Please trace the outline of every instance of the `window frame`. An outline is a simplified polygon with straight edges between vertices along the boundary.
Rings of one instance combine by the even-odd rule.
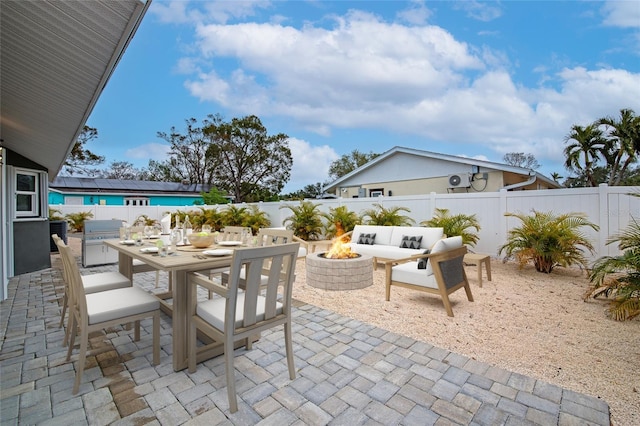
[[[42,195],[43,191],[42,184],[43,177],[41,172],[34,170],[19,168],[14,168],[13,175],[14,203],[14,212],[15,218],[33,218],[42,217],[42,208],[43,210]],[[19,175],[30,176],[34,178],[34,190],[30,191],[18,190]],[[18,197],[27,195],[31,198],[31,210],[19,210],[19,206]]]

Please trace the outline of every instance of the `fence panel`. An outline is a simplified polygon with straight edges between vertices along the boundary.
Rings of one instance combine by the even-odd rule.
[[[386,208],[399,207],[409,208],[410,212],[404,213],[418,224],[431,218],[436,208],[447,209],[453,214],[475,214],[481,226],[478,243],[473,251],[497,256],[498,248],[505,243],[510,228],[521,225],[518,219],[504,217],[505,212],[529,214],[532,210],[559,213],[581,212],[586,214],[588,220],[600,226],[600,231],[585,231],[597,250],[594,256],[588,256],[592,261],[603,255],[615,255],[620,252],[615,245],[606,245],[607,239],[623,230],[633,220],[640,220],[640,198],[628,194],[640,194],[640,187],[610,187],[603,185],[597,188],[586,188],[509,192],[438,194],[434,193],[416,196],[403,196],[364,198],[344,198],[324,200],[309,200],[320,205],[317,210],[328,213],[330,208],[345,206],[351,211],[361,214],[376,203]],[[122,219],[132,224],[141,214],[159,220],[165,212],[185,211],[203,208],[225,209],[226,205],[212,206],[147,206],[51,205],[64,214],[91,211],[96,219]],[[292,211],[284,206],[297,206],[300,202],[281,202],[257,202],[259,209],[267,214],[273,227],[283,227],[285,218],[292,215]]]

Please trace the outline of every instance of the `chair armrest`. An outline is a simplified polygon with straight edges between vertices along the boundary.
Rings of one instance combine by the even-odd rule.
[[[198,285],[203,287],[225,298],[228,298],[229,289],[211,280],[204,275],[196,272],[189,272],[187,279],[188,283]]]
[[[422,259],[426,259],[438,254],[439,253],[434,253],[426,254],[422,253],[420,254],[416,254],[408,257],[397,259],[392,259],[386,260],[382,262],[385,266],[388,264],[392,266],[395,264],[399,264],[417,260]]]
[[[300,243],[300,245],[306,248],[308,247],[308,242],[294,235],[293,237],[293,241],[296,242]]]

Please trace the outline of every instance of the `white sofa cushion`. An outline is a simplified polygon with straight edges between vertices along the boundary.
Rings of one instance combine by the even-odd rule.
[[[153,311],[159,309],[159,302],[156,297],[137,287],[127,287],[99,293],[87,294],[86,297],[89,320],[89,324],[94,324],[128,316]]]
[[[409,249],[386,245],[380,245],[376,244],[374,245],[352,244],[351,247],[353,251],[359,254],[389,259],[399,259],[417,254],[423,254],[423,249]]]
[[[353,231],[351,237],[351,241],[356,244],[361,234],[368,234],[375,233],[376,235],[374,245],[390,245],[391,237],[393,231],[393,227],[389,226],[360,225],[359,225],[356,225]]]
[[[403,236],[422,236],[421,247],[423,249],[431,249],[437,241],[443,238],[443,228],[419,227],[411,227],[393,226],[392,229],[392,235],[389,244],[396,247],[400,247]]]
[[[92,274],[82,275],[82,283],[86,294],[90,294],[120,288],[131,287],[132,285],[131,281],[121,273],[113,271],[113,272],[94,273]]]
[[[224,331],[224,325],[226,305],[226,298],[217,297],[206,301],[198,303],[196,309],[197,315],[220,331]],[[240,291],[237,296],[236,307],[236,320],[235,327],[241,327],[243,320],[244,301],[245,293]],[[262,296],[258,296],[256,311],[257,313],[256,318],[258,322],[264,320],[265,310],[265,298]],[[283,308],[281,302],[276,302],[276,314],[282,314]]]

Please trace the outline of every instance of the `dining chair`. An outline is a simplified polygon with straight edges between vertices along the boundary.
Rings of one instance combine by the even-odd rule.
[[[195,372],[199,352],[206,352],[223,344],[229,408],[232,413],[238,409],[235,385],[234,348],[239,341],[249,351],[254,337],[264,330],[283,325],[287,363],[290,379],[295,379],[295,370],[292,345],[291,312],[292,291],[297,253],[299,246],[298,242],[287,244],[235,249],[231,263],[228,286],[221,285],[202,274],[195,272],[188,273],[188,285],[192,286],[191,291],[196,291],[197,286],[202,286],[216,293],[217,297],[204,301],[198,301],[193,296],[191,309],[192,314],[188,336],[188,362],[189,372]],[[214,341],[203,346],[197,346],[197,330]],[[264,286],[261,278],[266,264],[270,265],[267,282]],[[245,278],[241,279],[242,270],[246,270]],[[241,281],[246,285],[244,291],[240,287]]]
[[[92,332],[123,324],[134,323],[134,341],[140,341],[140,320],[151,317],[153,321],[153,365],[159,364],[160,358],[160,303],[156,297],[137,287],[130,287],[108,290],[98,293],[87,294],[82,283],[81,275],[75,259],[67,245],[62,242],[58,245],[63,261],[63,266],[70,283],[69,330],[72,330],[66,360],[70,361],[78,328],[80,336],[80,344],[77,370],[73,390],[73,395],[78,392],[85,366],[87,354],[89,336]]]
[[[222,228],[217,238],[217,242],[236,241],[246,242],[247,236],[252,236],[252,230],[250,227],[234,226],[227,226]],[[209,275],[211,279],[217,278],[221,283],[223,278],[223,274],[228,273],[229,269],[228,267],[223,267],[219,268],[215,268],[208,271]],[[213,298],[213,292],[209,290],[209,298]]]
[[[109,272],[105,272],[81,275],[81,279],[84,290],[86,294],[90,294],[119,288],[132,287],[132,281],[121,273],[114,271]],[[69,304],[70,295],[69,278],[63,265],[62,271],[64,286],[64,292],[62,304],[62,310],[59,327],[63,327],[65,317]],[[60,243],[64,241],[56,234],[52,234],[51,237],[58,248],[60,248]],[[67,346],[70,330],[68,326],[63,341],[63,346]]]

